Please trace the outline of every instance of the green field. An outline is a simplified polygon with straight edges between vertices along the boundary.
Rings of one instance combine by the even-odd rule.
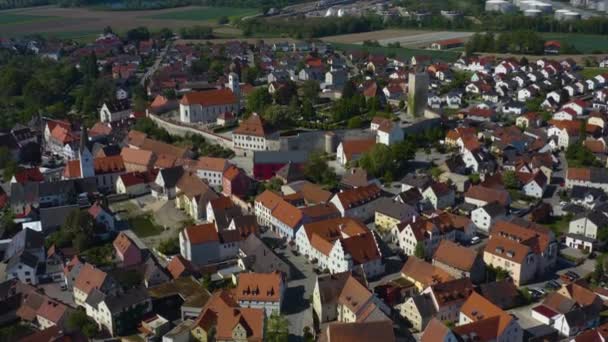
[[[439,60],[447,62],[455,61],[459,57],[460,53],[456,52],[420,49],[416,49],[401,47],[385,47],[367,46],[355,44],[331,43],[336,49],[345,51],[347,52],[360,50],[367,51],[374,54],[383,54],[387,56],[393,56],[403,58],[410,58],[417,55],[428,55],[435,60]]]
[[[177,11],[160,14],[149,16],[147,18],[157,19],[178,20],[184,20],[203,21],[216,20],[221,17],[225,16],[231,19],[234,18],[238,18],[251,15],[258,13],[257,9],[247,8],[214,7],[205,7],[195,10],[189,10]]]
[[[596,53],[594,52],[608,53],[608,36],[602,35],[573,34],[558,33],[544,33],[540,35],[546,40],[555,40],[568,43],[573,44],[576,49],[585,54]]]
[[[36,16],[17,13],[6,13],[0,12],[0,25],[18,24],[23,23],[27,23],[36,21],[47,20],[54,18],[49,16]]]
[[[581,75],[586,79],[592,78],[596,76],[601,74],[608,73],[608,69],[606,68],[592,67],[583,67],[585,68],[581,71]]]

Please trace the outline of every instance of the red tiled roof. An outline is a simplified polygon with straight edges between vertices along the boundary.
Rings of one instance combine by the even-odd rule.
[[[227,105],[234,104],[238,101],[231,89],[225,88],[224,89],[210,90],[198,92],[194,92],[186,94],[182,98],[180,103],[184,105],[191,105],[196,104],[204,106],[208,106]]]

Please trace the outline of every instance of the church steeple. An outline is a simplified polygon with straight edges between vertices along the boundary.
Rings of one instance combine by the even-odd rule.
[[[88,137],[87,128],[83,125],[81,130],[80,145],[78,153],[79,155],[79,159],[81,174],[82,178],[95,176],[94,167],[93,157],[87,145],[88,143]]]

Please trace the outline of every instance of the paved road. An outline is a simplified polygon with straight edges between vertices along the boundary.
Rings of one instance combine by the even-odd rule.
[[[171,41],[167,41],[166,45],[165,47],[157,57],[152,67],[150,67],[142,77],[140,81],[140,86],[144,86],[146,81],[154,74],[159,67],[164,58],[172,44]]]
[[[312,296],[317,276],[314,272],[312,264],[308,263],[305,257],[301,255],[297,256],[292,253],[290,246],[283,249],[276,249],[275,252],[282,256],[282,258],[292,265],[292,279],[288,282],[283,306],[282,313],[289,321],[289,333],[290,331],[289,341],[302,341],[303,337],[303,329],[308,326],[313,330],[313,316],[311,304],[309,300]],[[277,238],[269,231],[262,236],[272,238]]]

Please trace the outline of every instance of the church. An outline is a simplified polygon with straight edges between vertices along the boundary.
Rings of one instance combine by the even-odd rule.
[[[63,173],[63,178],[67,179],[88,178],[95,177],[98,189],[101,191],[114,191],[116,181],[120,174],[126,172],[126,170],[122,157],[119,155],[94,158],[90,150],[87,145],[89,139],[88,138],[87,130],[83,125],[80,143],[78,151],[78,159],[68,161],[65,166]]]
[[[238,113],[240,105],[240,88],[238,76],[234,73],[230,73],[227,88],[202,91],[185,94],[180,101],[180,121],[186,123],[201,123],[206,124],[211,123],[215,123],[220,115],[227,112]]]

